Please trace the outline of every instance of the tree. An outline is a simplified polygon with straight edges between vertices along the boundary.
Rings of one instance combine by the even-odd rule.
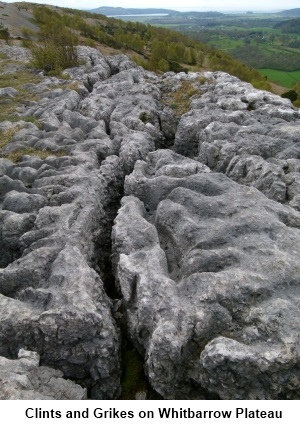
[[[158,62],[157,66],[160,71],[165,72],[169,71],[170,69],[169,63],[168,61],[164,59],[160,59]]]
[[[65,26],[60,16],[55,12],[45,7],[37,7],[34,14],[36,20],[40,20],[40,30],[38,34],[39,43],[33,45],[32,50],[33,58],[33,64],[35,67],[44,69],[47,74],[59,74],[63,69],[76,66],[79,64],[76,46],[78,39],[74,32]]]

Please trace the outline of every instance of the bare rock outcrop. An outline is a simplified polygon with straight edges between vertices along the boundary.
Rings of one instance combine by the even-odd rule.
[[[14,358],[20,348],[26,348],[40,353],[42,363],[63,370],[65,377],[79,379],[92,378],[92,396],[99,398],[108,398],[117,396],[119,392],[119,334],[111,314],[111,303],[104,290],[102,281],[93,268],[98,262],[94,260],[99,237],[107,237],[106,229],[109,218],[104,209],[111,204],[112,194],[116,199],[123,173],[117,173],[120,163],[116,157],[108,158],[99,170],[92,168],[98,165],[97,157],[91,155],[81,157],[50,157],[45,161],[28,157],[27,161],[12,166],[6,173],[13,177],[17,168],[29,166],[37,171],[31,187],[22,192],[16,190],[5,193],[3,200],[1,240],[3,244],[2,265],[0,272],[1,309],[0,352],[2,356]],[[10,179],[13,185],[22,181]]]
[[[86,400],[86,390],[68,380],[63,379],[63,372],[39,365],[40,356],[36,353],[20,349],[17,360],[10,360],[0,356],[0,381],[1,385],[0,396],[0,400]]]
[[[181,118],[176,134],[174,149],[183,155],[190,156],[204,163],[217,172],[221,172],[242,184],[256,187],[268,197],[282,203],[287,203],[296,209],[300,209],[298,196],[299,180],[296,165],[298,166],[298,155],[300,115],[298,109],[294,108],[288,99],[284,99],[264,91],[255,90],[252,86],[224,73],[208,73],[204,76],[206,81],[202,86],[203,95],[199,98],[194,98],[191,102],[191,110]],[[194,79],[190,74],[190,80]]]
[[[252,87],[225,73],[167,73],[161,76],[145,71],[123,55],[106,57],[94,48],[78,47],[78,53],[85,65],[66,70],[65,80],[40,76],[40,82],[26,85],[36,98],[18,107],[19,122],[0,122],[0,131],[5,137],[1,145],[0,160],[0,354],[0,369],[20,369],[29,358],[17,360],[20,349],[40,355],[41,367],[33,366],[37,375],[33,381],[31,367],[24,371],[24,384],[0,395],[13,398],[84,398],[86,391],[59,378],[71,379],[87,389],[87,396],[96,399],[116,399],[120,394],[122,336],[131,341],[144,360],[146,375],[154,389],[166,399],[297,399],[300,395],[299,352],[299,302],[300,184],[299,143],[300,113],[287,100]],[[44,374],[51,379],[51,387],[44,383]],[[144,390],[135,397],[148,397]],[[10,103],[15,99],[6,93]]]
[[[157,142],[163,141],[164,137],[159,127],[159,113],[163,108],[159,103],[156,88],[145,82],[145,72],[123,55],[105,58],[100,52],[89,48],[79,48],[79,53],[87,62],[87,66],[72,69],[73,81],[44,78],[39,84],[33,84],[32,91],[43,96],[39,100],[19,108],[20,118],[33,116],[39,121],[35,124],[20,121],[16,124],[5,122],[2,129],[16,131],[13,137],[2,149],[2,155],[8,157],[12,154],[25,153],[17,163],[1,160],[0,195],[0,242],[1,248],[0,267],[0,355],[9,359],[15,359],[20,348],[38,352],[42,364],[62,371],[65,378],[78,380],[87,387],[92,398],[102,399],[117,398],[120,393],[120,332],[113,317],[114,302],[108,296],[113,296],[110,270],[111,228],[123,191],[124,173],[130,173],[136,160],[146,158],[148,152],[155,150]],[[140,120],[140,114],[149,108],[152,113]],[[89,91],[82,91],[81,82],[85,85],[89,82]],[[105,112],[101,107],[104,103],[109,107]],[[52,89],[59,84],[64,88]],[[74,78],[78,84],[74,90]],[[132,102],[138,107],[132,109]]]
[[[124,298],[130,337],[145,359],[146,370],[152,385],[166,399],[215,397],[225,399],[255,399],[297,398],[299,394],[299,335],[297,327],[300,315],[297,305],[299,298],[299,270],[300,216],[297,211],[270,200],[254,188],[240,185],[220,173],[213,173],[204,165],[164,150],[148,154],[147,162],[137,162],[133,173],[126,178],[125,191],[128,196],[124,197],[113,231],[116,275]]]

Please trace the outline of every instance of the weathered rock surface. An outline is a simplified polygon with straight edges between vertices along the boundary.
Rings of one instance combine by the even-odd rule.
[[[288,203],[293,207],[300,208],[296,190],[300,187],[298,175],[295,171],[295,164],[298,165],[299,130],[300,118],[299,110],[293,107],[288,99],[280,98],[265,91],[255,90],[250,84],[242,83],[236,78],[223,73],[215,74],[206,74],[207,82],[202,86],[203,96],[191,102],[192,110],[181,118],[176,135],[174,149],[183,155],[190,156],[206,164],[215,171],[224,173],[239,183],[256,187],[268,197],[283,203]]]
[[[166,398],[204,398],[210,394],[224,399],[269,398],[297,398],[299,394],[299,334],[297,326],[300,314],[297,304],[299,297],[300,213],[269,199],[254,188],[239,185],[222,174],[209,172],[206,166],[165,150],[149,153],[147,163],[138,161],[132,174],[126,178],[125,190],[129,197],[124,197],[113,231],[116,275],[124,298],[130,335],[135,345],[144,356],[147,374],[154,388]]]
[[[86,390],[68,380],[62,379],[63,372],[43,366],[39,367],[39,362],[40,358],[37,353],[23,350],[20,350],[18,354],[18,360],[10,360],[0,356],[0,381],[1,385],[0,396],[1,400],[86,400]]]
[[[119,398],[120,391],[122,329],[144,359],[146,374],[153,388],[165,398],[279,399],[300,397],[298,313],[299,290],[300,180],[299,147],[300,113],[288,101],[267,92],[263,92],[224,73],[167,73],[161,76],[145,71],[123,55],[106,57],[94,48],[78,47],[78,53],[85,65],[67,70],[66,79],[41,77],[41,82],[28,86],[36,98],[18,107],[20,122],[0,122],[0,132],[15,134],[0,150],[3,157],[15,156],[16,163],[0,157],[0,357],[0,370],[17,365],[18,350],[23,349],[39,354],[42,367],[49,372],[78,382],[88,389],[88,396],[97,399]],[[34,385],[26,372],[25,392],[12,390],[12,398],[62,398],[64,390],[43,386],[44,376]],[[187,82],[194,88],[189,111],[180,116],[172,108],[172,98]],[[80,398],[85,394],[73,386],[66,398]],[[8,49],[8,56],[28,55],[27,51]],[[145,398],[144,390],[137,398]],[[38,120],[26,122],[26,117]]]
[[[145,82],[144,71],[122,55],[107,59],[97,50],[80,47],[82,56],[90,59],[86,67],[72,70],[78,78],[79,91],[66,87],[66,81],[46,78],[31,89],[37,94],[44,89],[43,97],[39,101],[23,106],[20,116],[34,116],[39,119],[38,126],[20,121],[16,124],[3,123],[3,130],[18,129],[8,144],[3,147],[2,154],[7,156],[17,151],[30,152],[15,164],[2,159],[0,183],[1,210],[0,221],[1,232],[0,285],[0,354],[10,359],[15,358],[19,349],[24,348],[40,353],[42,364],[61,370],[66,378],[81,380],[89,388],[93,398],[116,398],[120,393],[120,335],[112,315],[112,302],[106,294],[111,294],[110,252],[111,246],[111,228],[123,190],[124,174],[132,170],[136,159],[145,158],[150,150],[155,150],[156,142],[165,139],[159,128],[159,103],[156,89]],[[143,122],[138,116],[150,106],[153,124]],[[101,103],[113,102],[108,114],[99,115]],[[45,159],[40,159],[34,151],[53,153]],[[86,83],[88,79],[90,92],[82,91],[80,81]],[[47,89],[58,84],[64,85],[63,89]],[[133,113],[131,104],[134,99],[137,106]],[[146,96],[139,97],[144,88]],[[122,91],[118,91],[119,85],[125,86]]]
[[[1,88],[0,91],[0,97],[15,97],[15,96],[18,92],[17,90],[11,87],[7,87],[5,88]]]
[[[0,53],[4,54],[8,57],[14,60],[19,61],[23,63],[28,63],[32,58],[31,51],[27,48],[25,48],[17,46],[10,46],[6,44],[1,44],[0,49]]]

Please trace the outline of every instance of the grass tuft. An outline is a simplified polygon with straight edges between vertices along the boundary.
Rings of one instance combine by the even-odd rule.
[[[189,111],[190,109],[190,98],[195,95],[202,96],[202,92],[194,86],[192,82],[187,81],[183,81],[180,86],[177,90],[173,92],[168,94],[165,99],[165,103],[171,107],[175,111],[176,115],[180,116]]]
[[[25,155],[35,156],[43,160],[50,156],[61,157],[66,156],[69,154],[67,152],[63,151],[54,152],[48,151],[39,150],[35,148],[24,148],[10,153],[5,155],[2,155],[3,158],[6,158],[15,163],[22,161],[22,157]]]
[[[30,89],[24,88],[24,85],[31,83],[37,83],[41,82],[41,78],[37,77],[28,70],[20,70],[13,73],[3,74],[5,68],[1,62],[0,64],[0,87],[3,88],[7,87],[11,87],[15,88],[18,92],[13,98],[9,97],[2,97],[0,100],[0,122],[8,120],[13,122],[26,119],[20,117],[16,115],[16,109],[29,100],[36,100],[41,96],[33,95]]]
[[[2,148],[6,146],[11,140],[12,138],[15,134],[17,132],[22,128],[18,126],[16,126],[14,127],[4,131],[0,132],[0,148]]]

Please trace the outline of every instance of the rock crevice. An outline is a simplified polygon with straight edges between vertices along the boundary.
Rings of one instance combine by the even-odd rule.
[[[39,355],[42,368],[40,381],[44,381],[43,372],[79,382],[85,389],[70,385],[66,398],[116,399],[120,396],[122,330],[143,358],[146,377],[155,391],[165,399],[298,399],[300,394],[299,355],[299,226],[299,112],[286,100],[263,91],[222,72],[166,74],[159,76],[143,70],[123,55],[105,57],[93,48],[79,47],[78,52],[85,65],[67,70],[70,79],[43,78],[39,84],[32,84],[32,92],[41,96],[18,108],[20,121],[0,123],[0,130],[14,132],[10,141],[1,147],[0,170],[0,353],[5,380],[16,380],[13,369],[24,365],[17,360],[20,349]],[[42,388],[43,382],[32,381],[32,369],[25,366],[26,383],[22,389],[15,384],[11,391],[1,390],[1,398],[60,398],[61,382]],[[32,123],[21,120],[29,117],[37,119]]]

